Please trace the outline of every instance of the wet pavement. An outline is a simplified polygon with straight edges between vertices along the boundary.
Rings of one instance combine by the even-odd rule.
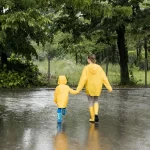
[[[66,116],[64,116],[62,124],[57,125],[56,120],[56,112],[57,108],[53,102],[53,97],[54,91],[49,89],[39,89],[17,90],[0,90],[0,150],[150,150],[150,88],[143,88],[139,89],[123,89],[121,90],[117,89],[110,93],[106,90],[103,91],[99,99],[100,109],[99,115],[100,119],[100,123],[94,124],[88,123],[89,115],[87,98],[84,91],[77,95],[70,95]]]

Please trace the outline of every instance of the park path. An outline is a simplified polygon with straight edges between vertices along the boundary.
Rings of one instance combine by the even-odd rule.
[[[15,90],[0,90],[0,110],[1,108],[0,117],[0,150],[150,150],[150,88],[126,89],[114,89],[111,94],[107,90],[103,90],[100,99],[99,97],[100,109],[99,115],[100,117],[100,122],[96,124],[92,124],[88,122],[89,116],[87,98],[84,91],[77,95],[70,95],[67,111],[67,115],[63,118],[63,122],[61,125],[57,125],[56,120],[56,107],[53,101],[54,90],[41,88],[42,89]]]

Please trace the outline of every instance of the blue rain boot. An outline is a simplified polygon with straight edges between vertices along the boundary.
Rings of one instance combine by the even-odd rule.
[[[57,126],[57,133],[63,132],[62,131],[62,123],[58,123]]]
[[[57,122],[60,123],[62,122],[62,110],[63,109],[59,108],[57,110]]]
[[[67,110],[65,109],[67,108],[63,108],[62,110],[62,114],[65,115],[66,115]]]

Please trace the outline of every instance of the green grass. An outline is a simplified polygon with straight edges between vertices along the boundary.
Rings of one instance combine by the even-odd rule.
[[[65,59],[60,60],[56,58],[52,60],[51,59],[50,66],[50,71],[51,77],[50,84],[53,85],[57,85],[57,80],[59,75],[64,75],[66,76],[68,81],[68,85],[77,85],[80,78],[81,72],[82,74],[82,70],[84,66],[85,65],[77,64],[76,66],[75,61],[68,59],[63,58]],[[118,85],[120,81],[120,69],[119,65],[117,65],[109,64],[108,68],[108,72],[107,76],[112,86],[113,85]],[[145,73],[144,71],[140,71],[136,68],[133,68],[132,70],[133,74],[133,78],[137,85],[144,85],[145,83]],[[48,81],[47,77],[48,71],[48,61],[46,60],[42,61],[35,61],[34,63],[39,66],[38,67],[40,71],[43,75],[44,80]],[[148,76],[147,82],[149,86],[150,84],[150,78],[149,80],[150,75],[150,71],[148,71],[147,78]],[[106,65],[102,65],[102,69],[103,68],[105,72],[106,70]]]
[[[50,63],[50,67],[51,81],[51,85],[55,85],[57,84],[57,80],[59,75],[65,75],[67,77],[68,83],[68,84],[73,85],[77,85],[80,78],[81,73],[84,66],[82,65],[76,65],[75,62],[71,61],[72,60],[62,59],[64,60],[53,59]],[[48,72],[48,62],[49,61],[45,60],[41,62],[37,61],[35,62],[36,66],[37,64],[39,69],[42,74],[45,74],[45,78],[47,76]]]
[[[109,79],[110,83],[111,83],[115,85],[119,84],[120,80],[120,68],[118,64],[116,65],[109,64],[109,68],[107,76]],[[132,70],[133,74],[133,78],[134,82],[138,85],[145,85],[145,71],[140,71],[137,67],[133,67]],[[147,85],[150,85],[150,71],[148,71],[147,74]],[[106,66],[106,65],[104,65],[102,66],[105,71],[106,69],[105,70]],[[132,79],[130,74],[130,78],[132,81]]]
[[[143,85],[145,84],[145,72],[143,71],[139,71],[135,70],[133,73],[134,78],[137,80],[138,84]],[[147,74],[147,84],[150,85],[150,71],[148,71]]]
[[[107,76],[109,80],[110,83],[114,85],[115,85],[119,84],[120,80],[120,69],[119,65],[114,64],[114,65],[109,63],[108,67],[108,71]],[[106,72],[106,65],[102,65],[103,70]]]

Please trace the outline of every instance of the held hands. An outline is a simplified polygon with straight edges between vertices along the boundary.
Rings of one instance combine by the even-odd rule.
[[[76,94],[79,94],[79,90],[74,90]]]
[[[72,94],[78,94],[79,92],[80,91],[76,89],[76,90],[71,89],[70,92]]]
[[[109,90],[108,88],[109,92],[112,92],[112,86]]]

